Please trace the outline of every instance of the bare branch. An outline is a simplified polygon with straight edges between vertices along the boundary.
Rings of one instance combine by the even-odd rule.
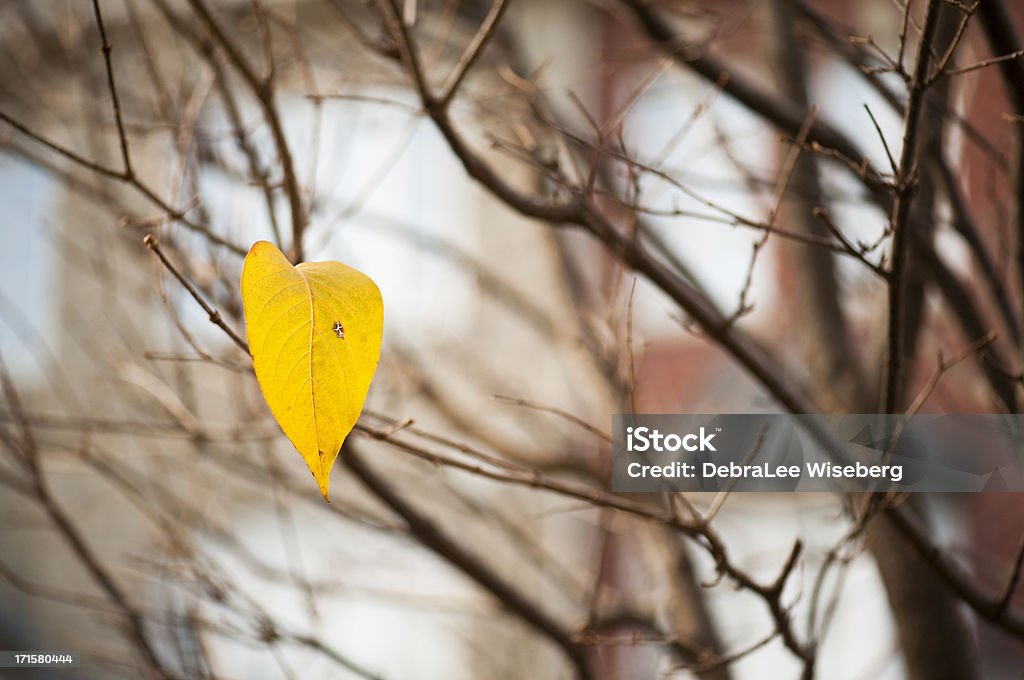
[[[249,352],[248,344],[224,322],[219,311],[212,308],[199,293],[195,288],[167,258],[161,249],[157,240],[151,234],[147,234],[143,241],[147,248],[154,252],[162,263],[183,286],[202,308],[212,323],[222,329],[238,347],[244,351]]]
[[[888,317],[888,343],[885,388],[881,406],[883,413],[891,413],[900,407],[905,381],[904,339],[906,335],[904,308],[906,296],[909,249],[913,241],[909,233],[911,227],[908,223],[917,166],[917,132],[926,87],[932,39],[938,26],[939,6],[943,0],[929,0],[924,26],[918,47],[914,71],[909,87],[901,152],[896,178],[897,188],[891,219],[893,238]]]
[[[453,69],[438,99],[438,104],[442,107],[448,106],[462,82],[474,65],[491,37],[495,31],[507,5],[506,0],[494,0],[485,19]]]

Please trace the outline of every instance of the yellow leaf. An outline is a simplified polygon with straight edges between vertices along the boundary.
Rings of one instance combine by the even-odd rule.
[[[330,261],[292,265],[276,246],[266,241],[255,242],[244,260],[241,287],[249,346],[257,378],[266,402],[281,428],[305,460],[325,500],[329,501],[329,474],[343,442],[358,419],[379,360],[383,326],[383,303],[379,289],[368,276],[342,263]]]

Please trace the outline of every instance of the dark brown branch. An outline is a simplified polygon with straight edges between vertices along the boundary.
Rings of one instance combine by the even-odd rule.
[[[989,293],[995,301],[1015,341],[1020,339],[1020,325],[1015,315],[1005,287],[1000,280],[991,256],[982,241],[978,227],[968,210],[949,162],[939,153],[941,146],[922,150],[930,167],[939,173],[942,185],[953,210],[953,227],[964,238],[982,271]],[[850,40],[851,31],[842,32],[821,14],[804,2],[798,2],[797,6],[802,17],[826,43],[830,50],[860,72],[870,86],[877,91],[894,110],[903,115],[905,107],[903,97],[896,94],[868,68],[869,57]],[[960,127],[968,138],[987,154],[1000,169],[1008,167],[1005,154],[988,140],[979,129],[945,101],[932,103],[943,108],[943,114]],[[896,160],[890,160],[895,172]],[[943,273],[933,273],[939,277]]]
[[[979,587],[976,576],[958,565],[943,553],[942,549],[929,541],[925,530],[910,513],[888,512],[886,517],[914,547],[935,574],[981,617],[1020,638],[1024,638],[1024,618],[1003,606],[1004,592],[994,596],[985,592]]]
[[[797,8],[802,18],[826,44],[829,49],[862,75],[865,80],[886,102],[891,108],[902,116],[905,105],[904,96],[895,92],[879,76],[873,64],[873,58],[855,41],[852,29],[841,29],[805,1],[797,1]],[[945,104],[943,114],[964,131],[966,137],[988,156],[1002,169],[1008,165],[1004,152],[985,137],[981,130],[952,106]]]
[[[1015,341],[1019,341],[1021,337],[1020,323],[1015,314],[1008,294],[1007,287],[1000,278],[996,265],[981,239],[980,231],[967,207],[967,203],[959,185],[959,179],[955,176],[949,163],[942,160],[931,164],[938,167],[942,182],[952,213],[952,226],[965,240],[974,255],[983,277],[1003,319],[1005,325]]]
[[[796,137],[806,116],[806,111],[741,77],[709,55],[696,52],[678,37],[674,29],[657,14],[645,0],[622,0],[651,40],[683,67],[688,68],[711,82],[720,82],[723,91],[792,138]],[[894,203],[891,185],[865,162],[867,155],[848,138],[819,117],[807,133],[811,150],[821,151],[840,160],[867,188],[873,201],[883,210],[892,214]],[[927,272],[938,283],[945,296],[947,289],[942,287],[941,280],[957,280],[955,276],[933,252],[933,244],[911,233],[917,251],[929,255],[924,266]],[[963,315],[972,315],[978,304],[972,300],[968,307],[947,299],[962,326],[973,325],[973,319]],[[1024,196],[1024,171],[1022,171],[1018,195]],[[1001,382],[992,382],[993,388],[1005,396]],[[958,297],[971,298],[970,292],[963,291]],[[1024,68],[1016,61],[1002,62]],[[968,340],[976,339],[980,334],[969,334]],[[1006,295],[992,292],[997,300]],[[965,222],[960,224],[967,230],[971,225]],[[1014,400],[1002,399],[1004,403],[1013,404]],[[997,355],[996,347],[988,350]],[[729,74],[723,81],[721,74]],[[1003,364],[1010,363],[1000,359]]]
[[[1016,228],[1016,260],[1018,285],[1024,286],[1024,125],[1015,125],[1014,161],[1012,167],[1010,195],[1012,214]],[[1012,19],[1001,0],[983,0],[979,10],[980,20],[987,39],[995,54],[1007,54],[1017,51],[1022,44],[1015,30]],[[1024,114],[1024,64],[1014,58],[1000,61],[998,65],[1013,112],[1019,115]]]
[[[263,168],[257,150],[250,140],[245,128],[234,93],[227,80],[227,75],[215,55],[209,54],[207,61],[214,70],[216,86],[223,102],[234,133],[235,143],[246,159],[251,177],[260,188],[263,195],[268,219],[276,242],[279,246],[283,246],[275,208],[274,189],[270,181],[269,172]]]
[[[865,404],[869,398],[868,384],[858,359],[852,350],[848,319],[842,305],[835,259],[829,251],[810,247],[792,245],[785,251],[793,264],[793,274],[798,282],[793,293],[797,314],[806,314],[808,333],[811,345],[804,351],[817,359],[812,362],[816,392],[825,396],[821,401],[849,404]],[[808,57],[794,32],[795,13],[790,0],[772,0],[766,9],[768,33],[773,36],[770,47],[777,88],[781,94],[798,106],[811,112],[796,138],[799,145],[790,151],[799,152],[817,117],[817,111],[811,104],[808,91]],[[796,231],[828,239],[829,231],[838,235],[839,229],[832,230],[815,214],[823,208],[828,215],[829,200],[822,188],[817,157],[813,154],[801,154],[795,157],[792,195],[787,198],[787,219]]]
[[[439,107],[427,88],[424,74],[420,71],[414,44],[410,45],[408,32],[392,15],[382,17],[402,55],[402,60],[423,100],[424,108],[470,176],[479,182],[510,207],[526,216],[549,222],[554,226],[572,224],[583,228],[600,241],[625,264],[646,277],[681,307],[709,337],[750,373],[784,408],[793,413],[812,413],[818,411],[802,389],[783,377],[777,368],[781,364],[750,338],[728,323],[711,303],[676,272],[653,257],[644,244],[622,233],[594,206],[583,195],[567,203],[542,201],[513,188],[476,154],[455,128],[443,107]],[[935,570],[950,575],[950,585],[956,592],[973,587],[959,578],[955,569],[943,559]],[[829,451],[840,452],[842,448],[826,428],[812,428],[812,433]],[[766,106],[766,117],[781,125],[792,124],[798,131],[802,118],[793,124],[773,102]],[[1023,623],[1017,618],[1003,617],[993,621],[1008,630],[1024,636]],[[906,530],[914,532],[913,541],[918,546],[931,546],[924,529],[905,522]],[[784,642],[801,658],[806,659],[810,653],[795,638],[784,635]],[[986,607],[991,606],[986,596],[964,599],[973,606]],[[742,587],[762,588],[740,572],[736,577]],[[929,246],[926,253],[934,257],[931,267],[944,268]],[[890,508],[886,514],[901,518],[901,508]],[[810,133],[824,134],[822,128],[812,126]],[[784,633],[788,623],[787,616],[779,622]],[[952,307],[960,312],[958,304]]]
[[[930,0],[922,33],[919,40],[914,70],[909,86],[909,92],[905,115],[904,131],[897,176],[897,190],[892,210],[891,225],[893,237],[888,308],[888,334],[886,375],[881,407],[883,413],[894,413],[901,408],[905,383],[905,337],[908,331],[905,327],[905,309],[908,287],[909,250],[912,242],[909,223],[914,185],[917,171],[917,136],[929,69],[932,39],[938,27],[940,0]]]
[[[781,603],[781,580],[769,585],[761,585],[731,561],[724,543],[707,520],[690,523],[682,520],[669,510],[665,510],[596,488],[577,485],[546,477],[534,470],[503,461],[464,445],[448,441],[435,435],[428,438],[432,441],[444,444],[499,468],[495,470],[438,454],[379,430],[358,423],[356,429],[415,457],[435,465],[443,465],[488,479],[547,491],[585,502],[596,507],[610,508],[664,526],[692,539],[711,556],[720,575],[727,577],[739,587],[756,595],[762,599],[775,620],[780,635],[789,649],[805,662],[811,659],[810,649],[797,639],[788,612]]]
[[[645,0],[622,0],[647,35],[665,52],[673,57],[681,65],[692,70],[710,82],[721,82],[722,91],[748,108],[758,113],[777,127],[794,136],[807,118],[807,110],[789,101],[778,98],[738,75],[735,71],[701,49],[697,49],[683,41],[672,27],[654,12]],[[836,128],[818,118],[808,131],[807,138],[809,142],[835,151],[858,165],[867,157],[852,140]],[[863,180],[876,190],[885,191],[885,183],[870,166],[865,166]],[[721,77],[727,73],[727,80]]]

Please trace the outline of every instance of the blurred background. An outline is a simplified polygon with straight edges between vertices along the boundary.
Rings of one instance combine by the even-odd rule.
[[[1018,593],[1024,513],[1016,495],[894,497],[772,494],[615,495],[610,489],[608,436],[613,412],[1018,412],[1020,395],[1024,201],[1024,15],[1014,2],[565,0],[4,0],[0,19],[0,649],[79,650],[79,669],[0,672],[14,678],[1019,678],[1024,664],[1024,603]],[[244,252],[259,238],[276,242],[294,261],[336,259],[367,272],[383,290],[386,322],[381,362],[362,418],[332,476],[332,504],[324,504],[303,462],[269,415],[246,354],[220,326],[245,334],[238,284]]]

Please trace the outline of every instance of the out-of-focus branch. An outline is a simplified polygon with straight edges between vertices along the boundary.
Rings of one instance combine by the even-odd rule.
[[[479,57],[494,31],[508,4],[506,0],[494,0],[491,9],[451,73],[439,97],[439,104],[446,107],[454,96],[460,85]]]
[[[886,517],[915,548],[930,571],[932,571],[981,617],[1019,638],[1024,639],[1024,620],[1017,614],[1010,612],[1003,603],[1004,593],[990,594],[979,587],[976,574],[958,564],[943,552],[942,548],[927,539],[927,531],[921,524],[920,520],[909,513],[887,513]]]
[[[405,520],[412,535],[426,547],[433,551],[496,597],[517,616],[560,648],[574,667],[578,678],[591,678],[590,663],[584,648],[571,641],[571,631],[566,629],[477,556],[471,553],[409,502],[380,474],[364,461],[356,445],[349,441],[343,447],[341,458],[346,466],[374,496]]]
[[[289,254],[293,264],[303,260],[302,238],[306,224],[306,213],[303,206],[302,194],[289,144],[285,134],[282,120],[275,101],[273,71],[271,70],[266,78],[261,78],[247,60],[240,49],[222,28],[202,0],[188,0],[193,10],[203,21],[212,35],[241,75],[259,104],[275,145],[281,166],[283,184],[290,208],[292,228],[292,242]]]
[[[780,365],[751,339],[733,327],[710,302],[674,271],[654,257],[643,243],[622,233],[582,195],[567,203],[547,201],[521,192],[509,184],[489,165],[481,159],[455,128],[445,108],[440,106],[425,86],[425,77],[419,70],[414,45],[407,44],[405,28],[397,29],[395,14],[382,17],[392,27],[393,35],[405,57],[404,61],[420,91],[425,109],[469,175],[511,207],[524,215],[550,223],[554,226],[572,224],[586,229],[625,263],[648,278],[680,305],[708,335],[728,351],[768,389],[786,408],[798,413],[815,412],[803,391],[796,389],[778,374],[775,367]]]
[[[664,51],[669,54],[681,65],[692,70],[710,82],[721,82],[722,91],[770,121],[776,126],[794,136],[801,128],[807,116],[807,111],[795,103],[776,97],[747,80],[706,52],[703,47],[689,45],[654,11],[646,0],[621,0],[650,38]],[[887,192],[887,184],[870,165],[862,165],[865,154],[852,140],[832,125],[817,118],[807,132],[807,139],[812,144],[831,149],[863,168],[862,180],[876,191]]]
[[[822,358],[816,381],[819,394],[829,395],[834,404],[867,404],[868,390],[856,355],[851,350],[851,340],[847,320],[841,304],[834,258],[829,250],[794,244],[787,249],[792,258],[794,274],[799,280],[796,290],[797,304],[795,313],[808,320],[807,326],[813,338],[811,347],[805,349],[806,355]],[[811,110],[807,90],[807,58],[792,29],[795,17],[790,0],[772,0],[767,11],[770,17],[769,35],[774,36],[772,48],[776,82],[781,93],[800,108]],[[827,214],[829,207],[821,188],[816,158],[812,155],[802,155],[795,159],[792,178],[793,196],[786,200],[788,221],[801,233],[827,238],[829,234],[828,226],[815,217],[815,211],[823,208]],[[813,129],[813,121],[810,127],[804,122],[802,131]],[[799,147],[791,152],[800,153]]]
[[[939,173],[942,187],[953,209],[952,227],[964,238],[982,271],[989,293],[996,302],[1006,325],[1015,341],[1020,339],[1020,324],[1013,310],[1006,288],[999,278],[993,259],[982,240],[978,225],[968,210],[949,161],[941,155],[942,147],[921,149],[925,160],[932,170]],[[798,2],[797,7],[801,16],[824,41],[830,50],[859,71],[867,83],[902,117],[905,107],[904,96],[895,94],[870,67],[871,59],[849,29],[842,31],[806,2]],[[956,110],[948,101],[932,101],[933,106],[942,110],[942,114],[964,131],[965,136],[1002,168],[1007,166],[1005,155],[989,141],[975,125]]]
[[[238,255],[244,255],[246,250],[216,234],[207,225],[194,221],[187,216],[188,209],[180,210],[172,207],[150,187],[133,174],[129,175],[122,171],[116,170],[89,159],[82,155],[37,133],[28,126],[1,110],[0,119],[26,136],[54,151],[62,157],[87,170],[130,186],[161,210],[170,219],[201,235],[212,243],[225,248]]]
[[[780,635],[788,648],[803,661],[809,662],[813,656],[809,648],[797,639],[788,610],[781,600],[783,587],[794,566],[794,561],[799,554],[797,545],[776,581],[766,585],[755,580],[731,559],[724,542],[708,521],[685,522],[673,513],[596,488],[577,485],[546,477],[531,469],[502,461],[464,445],[447,442],[462,453],[474,456],[485,462],[487,466],[479,466],[436,453],[392,435],[387,429],[383,431],[357,424],[356,429],[433,465],[443,465],[485,478],[545,490],[579,500],[595,506],[614,509],[667,527],[691,539],[709,554],[721,576],[727,577],[739,587],[761,598],[773,617]],[[443,438],[432,436],[431,441],[446,443]]]
[[[793,139],[798,136],[807,112],[743,77],[710,55],[694,49],[679,37],[670,24],[660,17],[646,0],[622,0],[648,37],[661,49],[671,55],[681,67],[688,68],[711,82],[720,82],[723,91]],[[873,201],[882,209],[893,214],[893,186],[866,163],[867,155],[851,140],[823,120],[817,119],[807,132],[808,150],[823,152],[840,160],[867,188]],[[971,325],[970,317],[978,307],[964,281],[959,279],[937,256],[929,256],[925,266],[929,275],[933,278],[962,327]],[[1006,400],[1006,381],[989,376],[992,386],[1010,410],[1015,409],[1015,399]],[[923,253],[934,248],[932,243],[911,233],[914,247]],[[942,281],[957,281],[961,291],[954,300]],[[994,346],[986,350],[998,356],[998,349]],[[963,297],[971,301],[968,305],[959,304]],[[980,336],[967,334],[967,342]],[[999,358],[1003,366],[1011,363]]]
[[[414,42],[406,27],[396,20],[396,8],[392,5],[382,11],[382,20],[403,57],[403,62],[423,100],[424,108],[470,176],[482,184],[494,195],[523,215],[548,222],[555,226],[570,224],[583,228],[605,245],[610,252],[635,271],[643,275],[664,292],[686,312],[707,335],[755,378],[784,408],[793,413],[815,413],[817,409],[802,387],[780,373],[780,362],[722,316],[715,306],[671,269],[654,257],[643,243],[621,232],[583,195],[577,194],[572,201],[560,203],[544,201],[522,193],[510,185],[482,160],[456,129],[444,108],[439,106],[426,85],[426,77],[420,69]],[[830,451],[838,452],[842,450],[827,429],[814,428],[811,433]],[[993,622],[1020,635],[1024,635],[1024,622],[1018,618],[1003,617]],[[906,531],[918,531],[912,542],[916,546],[930,545],[930,541],[922,528],[903,522]],[[788,647],[801,658],[806,658],[807,652],[798,641],[782,635]],[[949,584],[958,592],[971,585],[954,581]],[[899,507],[890,507],[886,514],[899,515],[904,511]],[[771,105],[768,110],[774,114],[782,111]],[[793,122],[781,117],[779,123]]]
[[[169,680],[175,676],[162,662],[146,631],[143,617],[102,562],[79,528],[52,494],[40,458],[40,452],[31,428],[24,414],[20,399],[4,366],[0,363],[0,383],[5,397],[18,422],[21,433],[20,448],[25,469],[29,476],[35,500],[42,508],[64,542],[93,581],[112,603],[124,620],[127,635],[141,656],[147,676]]]
[[[381,0],[380,16],[398,47],[403,64],[408,71],[427,112],[456,154],[469,176],[485,185],[500,198],[529,216],[555,224],[570,222],[579,214],[579,206],[577,201],[561,204],[539,199],[517,190],[488,165],[479,159],[453,127],[446,107],[442,106],[430,90],[425,76],[420,67],[415,45],[404,24],[398,19],[397,8],[387,0]]]
[[[1012,213],[1016,228],[1016,251],[1017,278],[1019,289],[1024,289],[1024,125],[1017,123],[1015,127],[1013,158],[1011,169],[1011,185],[1009,190]],[[980,3],[979,14],[982,27],[993,52],[998,55],[1013,53],[1020,48],[1021,42],[1010,16],[1002,0],[986,0]],[[998,61],[998,67],[1004,83],[1006,93],[1015,114],[1024,116],[1024,65],[1017,58]]]
[[[111,98],[122,156],[123,170],[116,170],[84,156],[35,132],[28,126],[1,110],[0,119],[28,137],[47,147],[73,163],[95,173],[129,185],[164,212],[170,218],[203,236],[213,243],[227,248],[237,254],[244,255],[245,250],[215,234],[207,225],[199,223],[187,217],[188,210],[178,210],[172,207],[136,175],[131,160],[122,112],[120,98],[116,85],[111,57],[112,46],[108,40],[99,1],[93,0],[94,15],[101,41],[101,48],[104,58],[107,87]]]

